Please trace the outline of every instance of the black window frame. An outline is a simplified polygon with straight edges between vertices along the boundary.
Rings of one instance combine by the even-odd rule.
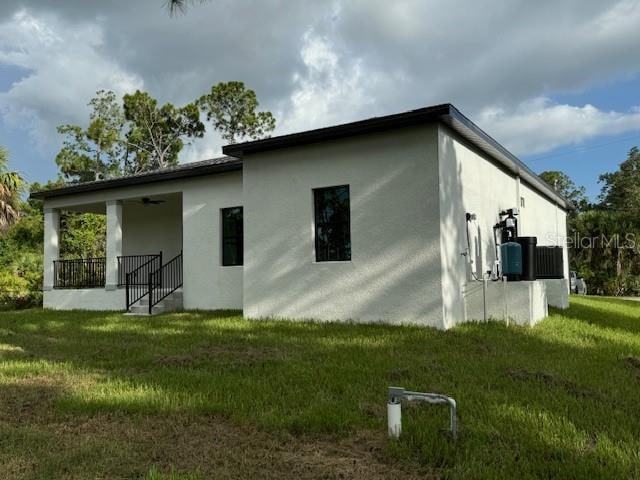
[[[350,262],[352,258],[351,223],[350,188],[351,187],[347,184],[312,189],[313,198],[314,232],[315,262],[319,263],[334,262]],[[323,221],[321,213],[322,208],[323,194],[328,191],[336,190],[339,189],[346,189],[347,196],[346,201],[346,214],[344,220],[337,222]],[[322,245],[321,235],[318,231],[333,224],[333,225],[342,225],[342,231],[347,233],[342,237],[345,241],[341,248],[335,248],[332,255],[331,249],[327,250],[326,246]]]
[[[243,206],[241,206],[223,208],[220,210],[221,220],[221,266],[243,266],[244,248],[243,236],[244,230],[243,226],[244,218]],[[227,232],[227,216],[228,212],[236,211],[240,210],[240,228],[238,233],[238,226],[236,223],[236,232]],[[236,263],[229,262],[229,255],[226,254],[226,248],[234,247],[236,249],[235,253]]]

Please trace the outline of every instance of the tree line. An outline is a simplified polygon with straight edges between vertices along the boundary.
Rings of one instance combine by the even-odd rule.
[[[547,171],[540,175],[548,184],[573,203],[574,209],[569,212],[567,225],[570,261],[571,268],[585,279],[590,293],[601,295],[624,296],[640,296],[640,150],[637,146],[630,149],[627,156],[616,171],[600,175],[601,192],[595,202],[590,202],[586,197],[584,187],[579,187],[565,174],[559,171]]]

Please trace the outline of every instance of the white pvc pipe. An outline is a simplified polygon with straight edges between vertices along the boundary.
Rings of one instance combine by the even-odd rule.
[[[389,394],[387,406],[388,430],[388,434],[390,438],[398,439],[401,434],[401,398],[410,401],[421,401],[434,404],[448,404],[450,408],[450,429],[453,439],[457,440],[457,404],[455,399],[442,394],[408,391],[401,387],[389,387]]]
[[[487,285],[488,279],[487,279],[485,274],[483,274],[483,317],[485,324],[488,320],[487,311]]]
[[[388,402],[387,405],[388,429],[388,434],[390,438],[398,439],[400,437],[402,429],[401,422],[401,406],[400,402]]]

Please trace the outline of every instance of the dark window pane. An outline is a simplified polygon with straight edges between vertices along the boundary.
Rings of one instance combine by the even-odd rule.
[[[243,207],[234,207],[232,208],[226,208],[221,210],[222,220],[222,265],[226,266],[243,265]]]
[[[349,185],[333,187],[314,189],[315,235],[316,261],[320,262],[327,261],[351,261],[350,220]]]

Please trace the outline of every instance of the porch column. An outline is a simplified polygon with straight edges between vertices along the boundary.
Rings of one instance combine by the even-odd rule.
[[[118,270],[117,257],[122,255],[122,205],[120,201],[109,201],[106,204],[106,257],[105,288],[108,290],[116,290],[118,283]]]
[[[43,280],[43,291],[52,290],[54,283],[54,266],[53,261],[58,259],[59,253],[59,244],[60,224],[59,211],[55,209],[45,208],[44,211],[44,248],[43,265],[44,269]]]

